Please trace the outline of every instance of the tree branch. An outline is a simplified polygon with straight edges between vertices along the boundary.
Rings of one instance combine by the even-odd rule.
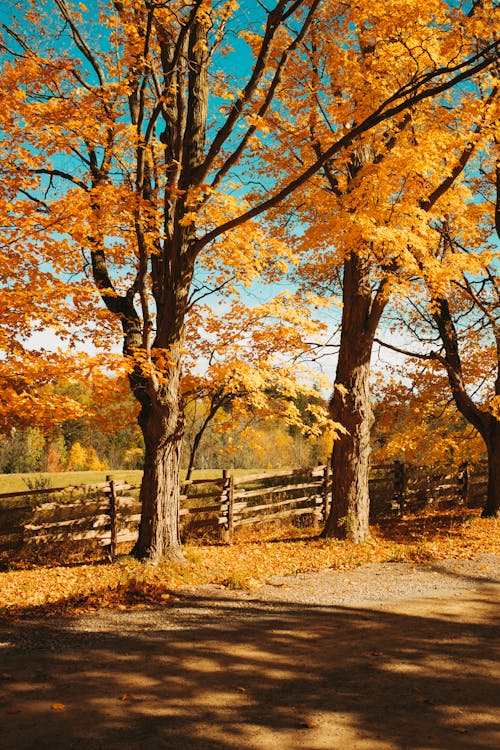
[[[436,352],[432,351],[429,353],[416,352],[401,348],[383,341],[377,337],[374,337],[374,342],[383,347],[390,350],[404,355],[410,358],[415,358],[430,361],[437,361],[446,367],[446,361],[444,357]]]
[[[35,174],[46,175],[51,177],[59,177],[68,181],[79,187],[85,191],[89,193],[89,189],[87,185],[73,176],[61,170],[55,169],[47,169],[39,168],[41,169],[32,170],[32,173]]]
[[[83,38],[74,20],[71,15],[70,10],[65,0],[53,0],[59,9],[62,17],[68,24],[71,30],[71,34],[77,47],[90,64],[96,74],[101,88],[104,84],[104,76],[100,66],[96,58]]]
[[[294,39],[290,44],[283,52],[279,61],[273,78],[267,90],[265,98],[256,115],[257,119],[265,116],[275,96],[276,91],[281,80],[283,71],[290,55],[298,46],[303,39],[311,23],[317,8],[321,0],[313,0],[310,8],[300,30]],[[239,159],[253,134],[258,130],[258,124],[252,124],[243,137],[237,147],[226,160],[215,176],[211,184],[212,188],[216,187]],[[204,175],[206,176],[206,169],[210,169],[210,165],[205,162],[204,167]]]
[[[193,243],[192,251],[195,255],[206,245],[224,233],[269,210],[281,203],[319,171],[334,155],[350,145],[355,139],[369,131],[381,122],[385,121],[424,100],[440,94],[483,70],[494,62],[495,56],[487,57],[480,53],[453,67],[440,69],[432,74],[420,77],[410,88],[410,83],[404,86],[361,122],[349,131],[323,153],[322,157],[318,159],[308,168],[282,188],[273,196],[236,217],[216,227]],[[421,85],[444,75],[452,75],[447,80],[436,83],[430,87],[420,91]],[[496,42],[488,46],[487,51],[491,52],[497,49],[499,43]],[[413,94],[408,95],[412,89]]]
[[[269,13],[265,30],[252,74],[241,94],[233,103],[224,123],[214,138],[198,175],[198,181],[202,183],[210,171],[216,158],[226,141],[232,133],[247,103],[251,100],[257,89],[266,69],[270,54],[272,41],[280,27],[284,17],[288,0],[279,0],[274,10]],[[292,7],[294,11],[303,4],[304,0],[297,0]]]

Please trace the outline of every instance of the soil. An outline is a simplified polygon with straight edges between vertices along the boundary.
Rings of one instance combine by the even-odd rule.
[[[210,586],[178,591],[178,600],[151,609],[105,610],[66,617],[24,617],[0,627],[0,748],[16,750],[228,750],[238,748],[257,750],[490,750],[500,746],[498,652],[500,584],[500,556],[487,555],[467,561],[449,560],[433,566],[391,563],[364,566],[353,571],[328,571],[270,580],[264,587],[246,594]]]

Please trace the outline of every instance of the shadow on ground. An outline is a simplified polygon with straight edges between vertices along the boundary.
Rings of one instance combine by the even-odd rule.
[[[186,599],[160,609],[103,612],[65,619],[21,619],[0,630],[0,710],[2,747],[18,750],[154,750],[231,750],[238,748],[285,750],[369,750],[488,750],[499,745],[499,726],[495,721],[499,695],[494,673],[496,663],[495,644],[498,634],[497,587],[485,582],[474,590],[451,599],[429,599],[391,604],[377,609],[303,606],[220,599]]]

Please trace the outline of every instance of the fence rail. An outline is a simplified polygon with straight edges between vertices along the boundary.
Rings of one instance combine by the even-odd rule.
[[[41,544],[54,546],[62,542],[107,547],[112,557],[121,543],[132,543],[137,539],[140,516],[139,486],[110,478],[103,483],[62,488],[47,488],[0,494],[0,552],[14,551]],[[231,542],[238,528],[288,519],[320,525],[324,522],[330,507],[332,480],[327,467],[233,477],[224,471],[221,478],[189,480],[181,488],[180,526],[183,538],[196,534],[211,534],[225,542]],[[485,466],[462,466],[459,470],[417,467],[397,463],[373,466],[370,479],[371,520],[390,514],[417,511],[427,506],[439,508],[457,505],[480,506],[485,500],[487,474]]]

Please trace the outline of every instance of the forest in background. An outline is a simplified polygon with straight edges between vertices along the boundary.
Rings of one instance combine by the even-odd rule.
[[[96,400],[103,389],[96,391],[86,382],[67,382],[58,386],[57,391],[79,402],[86,413],[43,429],[37,425],[13,428],[0,439],[0,473],[16,473],[142,469],[144,450],[141,432],[137,424],[136,408],[124,382],[113,379],[107,382],[106,399],[100,405]],[[399,461],[422,465],[459,465],[465,462],[476,463],[485,459],[484,447],[479,436],[450,402],[445,378],[426,378],[417,370],[413,382],[379,377],[374,384],[374,404],[375,422],[372,437],[372,463]],[[245,413],[227,407],[220,410],[208,424],[196,453],[194,468],[200,470],[223,468],[261,469],[306,467],[327,463],[331,454],[333,431],[326,423],[319,434],[307,432],[311,420],[306,396],[295,401],[303,424],[288,425],[273,418],[272,400],[269,415]],[[186,432],[183,447],[182,468],[188,468],[194,440],[209,412],[208,402],[199,399],[188,404],[186,410]],[[315,397],[317,403],[326,407],[326,400],[318,390]]]

